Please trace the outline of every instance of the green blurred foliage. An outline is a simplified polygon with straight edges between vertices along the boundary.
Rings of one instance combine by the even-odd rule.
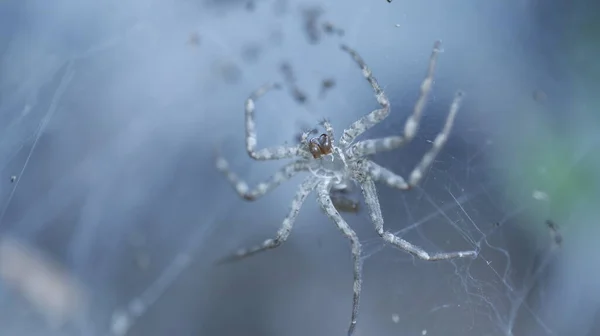
[[[566,31],[561,42],[567,57],[566,69],[569,73],[570,97],[567,111],[553,111],[560,116],[559,121],[548,111],[557,107],[525,102],[515,104],[522,109],[522,119],[515,134],[527,134],[508,139],[504,154],[496,159],[508,164],[506,174],[510,198],[515,203],[536,203],[542,206],[533,208],[537,211],[531,218],[544,216],[557,222],[564,228],[576,225],[590,225],[582,223],[570,223],[571,218],[581,218],[581,213],[574,213],[584,211],[590,223],[597,223],[598,213],[600,206],[600,14],[600,1],[580,1],[574,3],[566,24]],[[540,223],[524,229],[540,233],[547,228]],[[548,195],[548,200],[534,200],[533,192],[540,191]],[[535,218],[535,223],[539,222],[539,218]]]

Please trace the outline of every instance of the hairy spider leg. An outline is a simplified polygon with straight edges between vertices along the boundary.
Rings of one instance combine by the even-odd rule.
[[[254,118],[255,107],[255,103],[259,98],[272,89],[280,89],[282,85],[275,83],[264,85],[252,93],[247,99],[245,105],[245,111],[246,145],[246,149],[249,155],[252,159],[261,161],[268,160],[272,160],[290,158],[300,154],[300,146],[278,146],[256,150],[257,142],[257,134],[255,128],[256,126]]]
[[[324,119],[320,121],[320,124],[324,127],[327,134],[333,143],[335,140],[334,130],[331,124],[328,119]]]
[[[452,103],[442,131],[436,137],[430,150],[424,155],[419,163],[410,174],[408,182],[401,176],[392,172],[385,168],[371,161],[367,161],[368,171],[371,177],[376,181],[381,182],[393,188],[404,190],[408,190],[419,184],[425,173],[446,143],[453,126],[457,114],[465,94],[460,91],[455,94],[454,99]]]
[[[422,179],[425,171],[429,168],[432,163],[446,143],[453,126],[454,122],[462,101],[464,94],[462,91],[458,91],[455,96],[450,108],[445,124],[441,132],[436,137],[433,142],[432,146],[429,151],[425,153],[419,164],[412,171],[409,176],[409,186],[416,186]]]
[[[300,136],[300,141],[299,141],[302,146],[307,146],[308,144],[309,137],[310,135],[318,133],[318,130],[316,129],[311,129],[309,130],[303,130]]]
[[[427,73],[425,78],[421,84],[420,89],[420,93],[413,109],[413,113],[405,122],[403,135],[397,136],[392,136],[375,139],[371,139],[360,141],[352,145],[348,150],[348,156],[362,156],[371,155],[379,152],[392,150],[400,147],[410,142],[415,136],[418,131],[420,121],[433,85],[434,77],[438,56],[440,52],[441,45],[441,41],[435,41],[433,49],[429,61]]]
[[[399,237],[388,231],[384,231],[384,222],[374,181],[369,176],[360,181],[358,181],[361,189],[367,206],[370,218],[378,234],[384,241],[397,247],[423,260],[429,261],[444,260],[469,257],[476,257],[478,252],[474,250],[431,254],[419,247]]]
[[[382,109],[377,109],[360,118],[343,131],[343,133],[340,139],[340,146],[345,148],[354,141],[356,137],[360,136],[364,132],[385,119],[390,114],[390,105],[389,100],[373,75],[372,72],[360,55],[354,50],[345,45],[341,45],[341,49],[347,52],[360,67],[363,75],[373,88],[377,101],[380,105]]]
[[[366,163],[369,175],[374,181],[381,182],[385,184],[390,187],[402,190],[410,190],[411,187],[402,176],[391,171],[386,168],[379,165],[372,161],[368,160],[367,159]]]
[[[249,201],[253,201],[263,196],[284,182],[290,179],[298,173],[304,171],[308,171],[308,163],[304,161],[296,161],[288,163],[277,171],[265,181],[257,184],[255,188],[251,189],[246,182],[230,169],[228,161],[222,156],[217,151],[215,164],[217,168],[227,179],[238,194],[241,197]]]
[[[329,192],[331,187],[330,182],[322,182],[317,187],[317,199],[319,204],[328,217],[333,221],[344,236],[350,240],[353,264],[353,292],[352,311],[350,325],[348,331],[348,336],[352,335],[356,327],[359,306],[362,283],[362,276],[361,245],[358,236],[350,227],[336,209],[331,199]]]
[[[284,219],[279,230],[274,238],[266,239],[261,245],[257,245],[249,248],[239,250],[236,254],[224,258],[217,262],[217,264],[222,264],[227,262],[236,261],[267,250],[276,248],[286,241],[292,230],[294,223],[303,204],[306,198],[315,188],[319,180],[311,175],[304,180],[300,186],[293,199],[288,214]]]

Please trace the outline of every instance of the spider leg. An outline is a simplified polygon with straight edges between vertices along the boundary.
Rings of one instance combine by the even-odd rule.
[[[384,222],[379,202],[375,185],[372,179],[366,178],[359,182],[360,186],[362,190],[371,220],[373,223],[378,234],[382,237],[384,241],[397,247],[423,260],[429,261],[444,260],[469,257],[476,257],[478,252],[474,250],[468,251],[461,251],[442,253],[437,253],[431,254],[419,247],[399,237],[388,231],[385,231],[383,226]]]
[[[407,183],[405,179],[401,176],[391,171],[386,168],[379,165],[372,161],[368,160],[366,162],[369,176],[375,181],[383,183],[390,187],[402,190],[409,190],[413,187]]]
[[[255,128],[254,112],[255,110],[255,101],[257,100],[267,92],[272,89],[278,89],[282,86],[278,84],[267,84],[254,91],[247,99],[245,105],[245,114],[246,120],[245,124],[246,130],[246,149],[250,157],[256,160],[274,160],[278,159],[291,158],[299,154],[299,150],[300,146],[278,146],[256,150],[257,140],[257,134]]]
[[[353,296],[351,320],[348,332],[348,336],[353,334],[357,321],[362,282],[361,261],[361,245],[357,235],[345,221],[336,209],[329,194],[330,186],[328,183],[320,183],[317,187],[317,199],[320,206],[327,215],[336,225],[343,235],[349,239],[351,244],[353,264]]]
[[[313,176],[309,176],[304,180],[291,203],[290,209],[288,214],[284,219],[281,226],[276,235],[275,238],[265,240],[261,245],[257,245],[246,249],[241,249],[234,255],[224,258],[217,262],[219,264],[239,260],[263,251],[276,248],[286,241],[290,234],[301,207],[309,193],[314,190],[319,180]]]
[[[340,146],[344,147],[344,148],[354,141],[354,139],[372,127],[385,119],[390,114],[390,105],[389,100],[379,85],[376,79],[372,74],[372,72],[360,55],[354,50],[343,44],[340,48],[349,54],[362,70],[363,75],[371,85],[375,93],[376,98],[382,109],[377,109],[360,118],[343,131],[343,133],[340,139]]]
[[[387,184],[388,186],[403,190],[407,190],[417,185],[421,180],[424,174],[446,143],[448,138],[461,103],[464,96],[463,92],[460,91],[456,93],[442,131],[438,134],[433,142],[432,148],[425,154],[417,166],[413,170],[410,175],[408,183],[402,177],[371,161],[367,161],[369,175],[375,180]]]
[[[241,197],[249,201],[253,201],[263,196],[284,182],[291,178],[299,172],[307,170],[307,163],[304,161],[295,161],[287,164],[281,168],[264,182],[260,183],[254,188],[250,189],[247,183],[238,177],[238,175],[231,170],[227,160],[217,152],[215,164],[218,170],[223,173],[232,186]]]
[[[311,134],[315,134],[319,132],[318,131],[317,129],[311,129],[309,130],[303,130],[299,138],[299,143],[304,146],[306,146],[308,142],[308,138]]]
[[[421,85],[420,90],[420,94],[414,107],[412,115],[405,121],[404,134],[399,136],[393,136],[377,139],[371,139],[358,142],[349,148],[348,152],[350,156],[370,155],[380,151],[391,150],[402,146],[410,142],[414,137],[418,131],[420,120],[424,110],[430,92],[433,84],[433,79],[437,62],[438,55],[440,51],[441,45],[441,41],[435,41],[433,49],[430,58],[426,76]]]
[[[331,141],[335,141],[334,130],[331,124],[328,119],[324,119],[320,121],[320,124],[324,127],[327,134],[331,140]]]
[[[409,186],[416,186],[421,180],[425,171],[429,168],[432,163],[446,143],[455,120],[456,116],[461,104],[464,94],[462,91],[458,91],[455,95],[454,99],[451,105],[449,113],[442,131],[437,135],[433,142],[433,144],[429,151],[425,154],[417,166],[414,168],[409,177]]]

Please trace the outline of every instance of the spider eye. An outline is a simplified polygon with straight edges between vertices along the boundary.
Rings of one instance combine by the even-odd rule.
[[[331,139],[327,134],[323,134],[319,136],[318,141],[321,151],[322,154],[325,155],[330,154],[332,151],[332,144]]]
[[[314,138],[309,141],[309,145],[308,145],[310,153],[312,154],[314,159],[318,158],[323,155],[321,147],[317,139]]]

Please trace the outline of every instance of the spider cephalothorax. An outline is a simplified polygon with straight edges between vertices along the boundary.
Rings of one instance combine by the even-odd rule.
[[[442,130],[435,138],[431,149],[426,153],[407,179],[373,162],[370,158],[375,153],[397,149],[407,144],[415,137],[424,108],[433,83],[433,77],[441,42],[436,41],[430,58],[427,74],[421,85],[419,97],[412,113],[406,121],[403,134],[383,138],[354,141],[357,137],[386,118],[390,112],[389,100],[366,64],[355,51],[345,46],[341,48],[350,55],[362,70],[364,76],[373,88],[377,101],[381,107],[360,118],[343,131],[336,146],[333,127],[326,119],[321,123],[326,133],[307,140],[312,131],[303,133],[299,144],[292,146],[280,146],[256,150],[257,140],[254,117],[255,101],[269,90],[281,86],[273,84],[263,86],[250,95],[246,102],[246,150],[250,157],[257,161],[287,159],[293,159],[268,180],[251,189],[229,169],[228,162],[221,156],[217,157],[216,166],[226,177],[240,196],[248,200],[255,200],[301,172],[310,172],[298,188],[287,215],[274,238],[267,239],[260,245],[240,250],[233,256],[222,260],[240,259],[256,253],[277,247],[287,240],[302,205],[309,194],[315,191],[318,204],[330,219],[350,242],[352,251],[354,284],[352,312],[348,336],[353,333],[357,319],[362,280],[361,267],[361,244],[356,234],[345,221],[334,205],[331,192],[346,189],[349,183],[357,184],[361,189],[370,218],[378,235],[387,243],[397,247],[421,259],[430,261],[477,256],[477,250],[430,253],[384,229],[384,221],[375,185],[376,181],[400,190],[409,190],[420,182],[424,174],[446,142],[463,97],[461,91],[456,94]]]

